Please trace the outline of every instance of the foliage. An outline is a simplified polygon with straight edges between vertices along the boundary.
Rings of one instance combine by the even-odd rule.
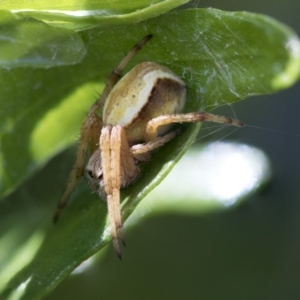
[[[97,7],[94,1],[86,2],[84,7],[69,0],[65,7],[58,7],[59,3],[47,8],[36,0],[32,11],[24,11],[27,1],[15,1],[0,12],[1,26],[1,63],[3,67],[0,72],[1,107],[0,116],[1,121],[0,184],[1,195],[6,196],[18,188],[17,192],[4,200],[1,219],[2,240],[5,245],[11,239],[10,249],[24,250],[25,246],[33,243],[37,254],[25,260],[24,265],[34,257],[31,263],[12,279],[0,295],[5,299],[20,294],[17,299],[38,299],[51,290],[77,266],[83,261],[101,249],[110,239],[105,217],[106,213],[105,204],[98,201],[94,195],[90,195],[84,182],[75,192],[72,203],[55,229],[48,222],[60,194],[59,180],[51,180],[60,170],[55,170],[41,177],[35,196],[26,194],[23,183],[35,174],[55,155],[75,142],[83,118],[114,67],[123,56],[133,45],[147,34],[152,33],[154,37],[137,56],[127,69],[144,60],[155,61],[167,66],[184,79],[190,89],[186,111],[210,110],[223,104],[233,103],[255,94],[270,93],[291,86],[299,78],[300,50],[299,41],[293,31],[269,17],[243,12],[226,12],[213,9],[179,10],[161,14],[181,3],[177,1],[160,1],[150,8],[148,1],[143,1],[143,7],[132,5],[130,11],[124,1],[113,2],[115,6],[111,9],[104,0]],[[185,126],[183,134],[154,154],[151,161],[142,165],[141,176],[122,195],[122,209],[125,220],[138,204],[168,173],[193,142],[200,125]],[[62,10],[90,10],[90,15],[82,17],[74,14],[62,15],[62,11],[57,12],[58,8]],[[8,253],[5,261],[11,262],[17,253],[13,251]],[[31,202],[30,211],[19,203],[25,200]],[[70,165],[62,165],[61,170],[64,178]],[[37,209],[35,200],[37,196],[42,203]],[[19,236],[31,237],[27,242]],[[15,229],[8,232],[13,223]],[[32,234],[34,227],[40,228]]]

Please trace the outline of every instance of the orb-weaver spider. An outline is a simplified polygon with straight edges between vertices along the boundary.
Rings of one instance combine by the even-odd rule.
[[[208,121],[239,126],[243,126],[242,122],[225,117],[210,114],[203,112],[195,112],[182,114],[186,99],[186,84],[168,68],[152,62],[143,62],[137,65],[120,80],[122,70],[137,52],[151,39],[152,35],[148,35],[134,46],[113,72],[101,96],[91,107],[81,127],[80,138],[75,165],[70,174],[66,188],[58,205],[54,220],[57,221],[61,211],[73,189],[84,174],[84,165],[86,153],[90,143],[91,156],[86,167],[88,178],[92,186],[97,186],[100,197],[106,199],[108,208],[108,214],[114,247],[119,258],[122,259],[118,239],[119,238],[125,246],[125,240],[123,232],[120,205],[120,189],[133,181],[139,174],[138,162],[149,160],[151,151],[165,144],[178,134],[178,130],[170,131],[170,123],[195,122]],[[95,113],[103,107],[102,119]]]

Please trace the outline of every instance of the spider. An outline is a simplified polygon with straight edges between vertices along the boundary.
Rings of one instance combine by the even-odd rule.
[[[151,39],[153,35],[148,35],[132,48],[130,52],[124,57],[111,75],[101,96],[91,107],[81,127],[79,144],[74,167],[71,172],[64,192],[58,205],[54,218],[56,222],[73,189],[84,174],[84,166],[86,154],[89,147],[91,155],[86,168],[88,179],[92,188],[97,189],[100,197],[107,201],[109,222],[114,247],[119,258],[122,259],[121,251],[118,240],[125,246],[125,239],[122,227],[122,222],[120,206],[120,189],[130,184],[139,174],[139,162],[149,160],[151,151],[165,144],[179,134],[179,130],[170,131],[170,124],[175,123],[208,121],[239,126],[243,126],[243,122],[225,117],[201,112],[182,113],[186,99],[186,84],[176,75],[166,67],[153,62],[143,62],[137,65],[121,79],[121,72],[136,53]],[[96,114],[98,110],[102,110],[102,118]]]

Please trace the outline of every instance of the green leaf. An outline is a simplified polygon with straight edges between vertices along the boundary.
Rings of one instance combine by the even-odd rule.
[[[127,0],[118,0],[112,1],[108,0],[96,1],[81,1],[67,0],[62,3],[62,1],[51,1],[51,3],[45,3],[45,1],[35,1],[29,5],[27,0],[21,0],[0,4],[0,9],[8,9],[13,11],[17,14],[24,17],[30,17],[47,22],[51,25],[65,28],[81,30],[93,26],[103,26],[127,24],[134,22],[139,22],[146,19],[155,17],[164,13],[189,1],[190,0],[131,0],[129,6]]]
[[[85,46],[79,35],[72,31],[67,29],[62,29],[56,28],[30,18],[21,18],[9,12],[0,10],[0,44],[1,48],[0,59],[0,65],[5,68],[10,69],[16,67],[29,66],[37,68],[42,67],[50,67],[74,64],[80,62],[86,54]]]
[[[150,32],[155,36],[137,56],[130,65],[146,60],[159,62],[169,67],[186,81],[189,88],[189,97],[186,111],[209,110],[221,105],[234,102],[252,95],[273,92],[293,84],[299,75],[299,40],[291,30],[270,18],[259,15],[241,12],[231,13],[210,9],[207,10],[193,10],[173,12],[155,19],[142,22],[138,25],[129,25],[100,31],[96,28],[82,32],[81,36],[88,50],[82,62],[75,65],[45,69],[19,68],[8,71],[3,69],[0,73],[1,109],[0,113],[1,125],[0,137],[1,141],[0,164],[0,193],[4,195],[10,192],[39,168],[44,165],[49,158],[74,142],[85,114],[101,89],[100,82],[105,82],[112,70],[127,51],[139,40]]]
[[[270,93],[291,85],[299,78],[300,47],[298,38],[290,29],[270,18],[264,16],[242,12],[230,13],[212,9],[195,10],[177,11],[139,23],[107,29],[94,28],[78,33],[86,45],[87,51],[83,60],[79,64],[45,69],[18,68],[8,71],[2,69],[0,75],[1,135],[0,170],[2,195],[9,193],[40,168],[54,155],[74,142],[82,121],[85,115],[101,87],[117,63],[132,46],[150,32],[155,36],[141,51],[127,69],[144,60],[154,61],[166,65],[181,77],[189,85],[186,111],[209,110],[223,104],[232,103],[255,94]],[[108,227],[105,220],[106,212],[105,204],[99,201],[96,195],[90,195],[85,182],[81,182],[73,197],[73,202],[65,212],[59,226],[48,230],[47,236],[32,263],[14,278],[2,294],[7,297],[25,282],[22,299],[37,299],[52,289],[80,263],[103,247],[110,239]],[[122,209],[124,220],[130,215],[142,198],[162,180],[190,146],[199,129],[199,125],[186,126],[181,135],[154,154],[151,161],[142,165],[141,176],[122,193]],[[53,207],[58,200],[61,187],[57,187],[57,193],[53,186],[49,193],[45,192],[45,200],[53,197]],[[57,173],[48,173],[53,177]]]

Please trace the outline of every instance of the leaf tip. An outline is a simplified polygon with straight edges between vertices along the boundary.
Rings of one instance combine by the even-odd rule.
[[[292,35],[287,41],[285,45],[286,51],[288,52],[289,58],[287,61],[285,69],[281,72],[273,79],[272,84],[274,88],[279,89],[285,88],[290,86],[292,85],[299,79],[300,75],[300,42],[299,38],[295,35]]]

